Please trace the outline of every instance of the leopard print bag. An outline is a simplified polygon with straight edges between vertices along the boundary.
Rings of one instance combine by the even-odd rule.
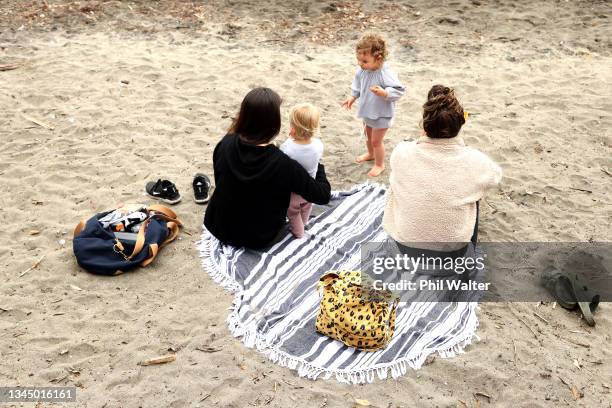
[[[372,351],[383,348],[388,344],[394,334],[396,313],[398,298],[393,296],[389,291],[376,290],[366,281],[358,271],[327,272],[320,279],[318,284],[323,293],[319,313],[316,320],[316,330],[320,333],[359,349]]]

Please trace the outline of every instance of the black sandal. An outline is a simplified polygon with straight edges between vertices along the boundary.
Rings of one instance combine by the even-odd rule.
[[[198,173],[194,176],[193,183],[193,187],[194,199],[197,204],[204,204],[208,202],[210,198],[211,182],[208,176],[202,173]]]
[[[568,310],[573,310],[578,307],[582,313],[583,317],[589,326],[595,326],[595,321],[592,314],[597,308],[600,300],[600,295],[594,293],[588,289],[587,285],[583,283],[577,274],[564,274],[552,267],[548,267],[544,272],[542,276],[542,283],[548,289],[559,305]]]
[[[171,205],[176,204],[181,201],[181,197],[179,192],[175,185],[171,181],[159,179],[155,182],[151,181],[146,184],[145,190],[148,195]]]

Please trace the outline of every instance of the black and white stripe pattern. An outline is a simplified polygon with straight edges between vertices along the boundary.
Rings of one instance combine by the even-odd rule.
[[[346,346],[314,331],[320,298],[316,286],[321,275],[332,270],[359,270],[361,257],[360,248],[363,243],[388,239],[381,226],[385,200],[385,188],[377,184],[362,184],[349,191],[334,193],[331,203],[323,213],[311,221],[307,237],[297,240],[289,234],[266,253],[223,245],[205,230],[198,245],[204,267],[213,280],[236,295],[227,322],[233,335],[242,339],[246,346],[256,348],[276,363],[296,370],[300,376],[313,379],[335,377],[338,381],[355,384],[372,382],[376,375],[383,380],[390,373],[393,378],[406,374],[408,367],[419,369],[429,354],[437,352],[444,357],[452,357],[470,343],[478,325],[476,313],[477,303],[456,303],[416,302],[400,304],[397,310],[396,329],[393,339],[385,349],[373,352],[365,352]]]

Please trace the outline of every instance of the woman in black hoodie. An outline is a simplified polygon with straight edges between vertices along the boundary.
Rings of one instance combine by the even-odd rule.
[[[216,187],[206,210],[204,221],[205,226],[219,241],[233,246],[260,249],[270,246],[285,226],[286,214],[292,192],[301,195],[305,200],[318,204],[326,204],[330,201],[331,188],[325,174],[324,167],[320,163],[314,180],[301,165],[287,156],[271,143],[280,131],[281,123],[280,111],[281,99],[277,93],[268,88],[255,88],[248,93],[242,102],[239,113],[228,133],[216,146],[213,155],[214,174]]]

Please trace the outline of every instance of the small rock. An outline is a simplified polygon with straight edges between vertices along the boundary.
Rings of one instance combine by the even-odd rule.
[[[536,141],[534,144],[534,151],[539,154],[540,152],[541,154],[544,150],[543,146],[538,142]]]
[[[131,82],[128,80],[121,80],[120,83],[127,85]]]

